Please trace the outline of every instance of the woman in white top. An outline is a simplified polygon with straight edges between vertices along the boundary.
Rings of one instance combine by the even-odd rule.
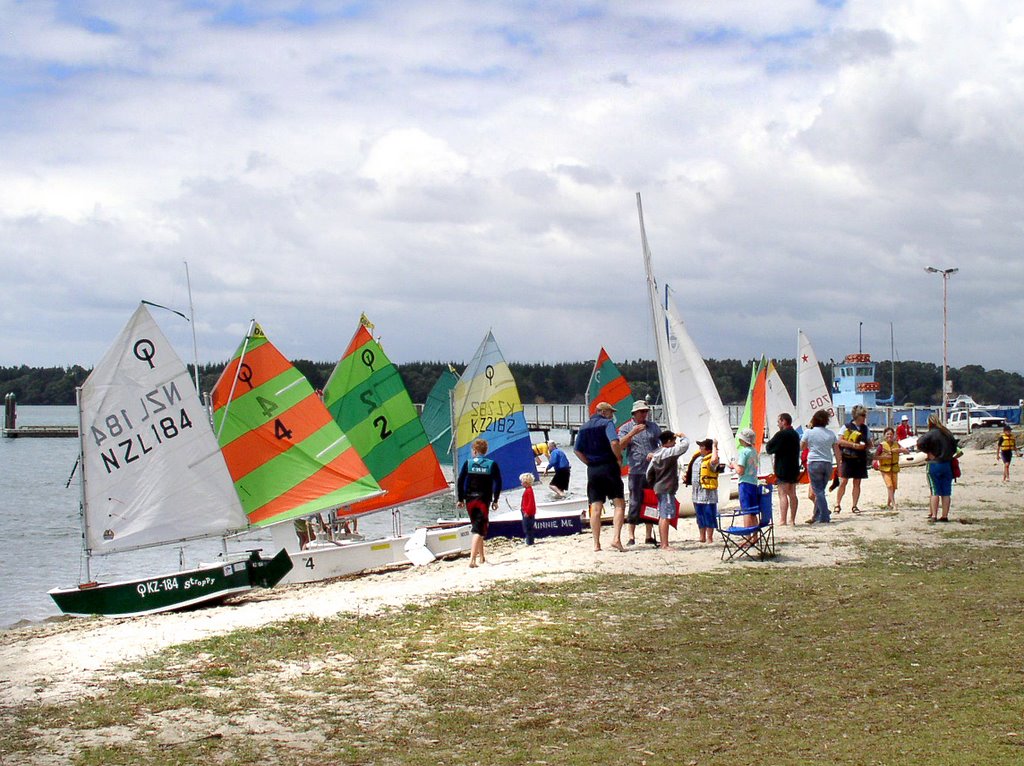
[[[809,429],[804,431],[801,442],[801,449],[808,448],[808,472],[814,495],[814,515],[804,523],[830,523],[830,512],[828,506],[826,485],[832,473],[833,457],[838,465],[841,460],[841,455],[836,434],[827,428],[830,418],[829,414],[823,410],[818,410],[811,418]]]

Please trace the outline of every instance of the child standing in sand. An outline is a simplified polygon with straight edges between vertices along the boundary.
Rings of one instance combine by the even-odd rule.
[[[692,496],[701,543],[711,543],[717,523],[717,516],[719,461],[717,441],[710,439],[696,442],[700,451],[691,459],[684,482],[692,487]]]
[[[675,495],[679,485],[678,458],[689,449],[689,441],[684,434],[677,434],[667,430],[659,435],[660,448],[649,455],[650,462],[646,471],[646,476],[658,498],[658,507],[660,542],[659,549],[668,550],[668,531],[670,521],[676,518],[676,506]]]
[[[884,432],[884,437],[877,449],[875,466],[880,472],[888,492],[887,509],[896,509],[895,494],[898,487],[898,477],[900,468],[899,459],[900,454],[910,453],[908,449],[901,447],[896,439],[896,431],[891,427],[887,427]]]
[[[523,518],[523,526],[525,541],[527,545],[534,545],[534,531],[536,511],[536,502],[533,489],[534,477],[532,473],[526,472],[521,474],[519,478],[521,485],[524,489],[521,504],[521,511]]]

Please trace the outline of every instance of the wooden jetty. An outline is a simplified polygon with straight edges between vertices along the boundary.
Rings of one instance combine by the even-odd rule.
[[[73,438],[78,436],[78,427],[74,425],[35,425],[17,426],[17,414],[15,396],[12,392],[5,395],[4,410],[4,425],[2,431],[3,437],[10,438],[36,437],[59,438]]]

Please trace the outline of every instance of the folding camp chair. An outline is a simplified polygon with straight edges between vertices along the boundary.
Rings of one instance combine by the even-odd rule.
[[[737,556],[761,560],[776,556],[772,507],[773,487],[769,485],[760,485],[759,508],[743,508],[721,511],[717,513],[717,529],[723,542],[722,560],[730,560]],[[756,523],[752,525],[745,524],[744,516],[756,515]]]

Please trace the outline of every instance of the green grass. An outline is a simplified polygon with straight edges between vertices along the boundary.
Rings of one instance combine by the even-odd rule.
[[[730,568],[726,573],[653,578],[595,577],[557,584],[522,583],[373,617],[294,621],[175,648],[137,666],[98,697],[66,706],[27,705],[5,712],[0,747],[13,764],[62,747],[79,764],[275,763],[419,764],[805,764],[1020,764],[1024,759],[1024,663],[1020,661],[1024,621],[1020,530],[999,520],[981,519],[969,526],[949,525],[942,547],[912,550],[891,542],[873,546],[858,564],[809,569],[761,565]]]

